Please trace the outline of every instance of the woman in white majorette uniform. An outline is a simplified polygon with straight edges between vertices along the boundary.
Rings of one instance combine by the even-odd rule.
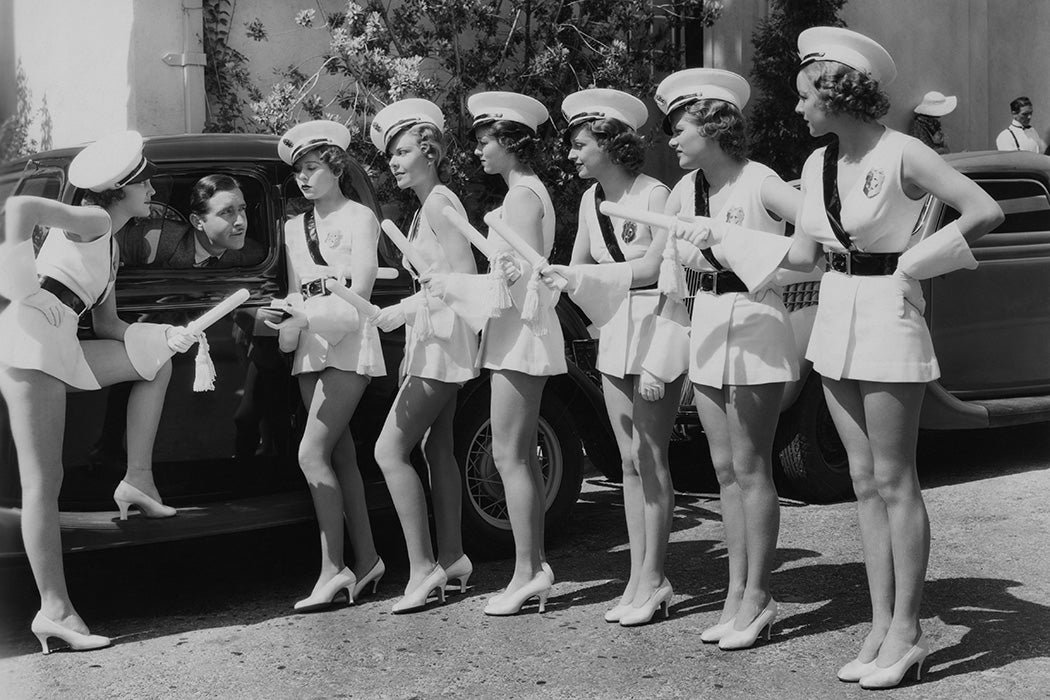
[[[275,304],[291,316],[280,323],[266,322],[279,330],[280,349],[294,352],[292,374],[297,375],[307,418],[298,458],[312,495],[321,535],[321,568],[310,595],[294,604],[298,612],[323,609],[345,594],[351,603],[371,582],[373,591],[386,570],[374,546],[363,485],[349,422],[371,377],[386,374],[377,330],[350,306],[327,291],[326,284],[334,278],[365,298],[370,296],[377,270],[378,221],[371,210],[349,198],[349,131],[342,125],[325,119],[298,124],[281,137],[278,147],[280,158],[294,167],[296,182],[313,207],[284,225],[290,293],[286,300]],[[344,562],[344,530],[349,529],[354,562],[350,568]]]
[[[92,390],[122,382],[135,382],[128,403],[128,471],[113,495],[125,519],[129,505],[136,505],[147,517],[171,517],[177,511],[162,504],[152,477],[152,451],[171,369],[170,355],[188,350],[195,340],[182,327],[145,323],[127,324],[117,317],[113,287],[119,258],[111,235],[134,217],[149,217],[153,166],[142,154],[142,137],[134,131],[104,137],[79,153],[69,166],[70,183],[86,190],[82,206],[71,206],[46,198],[15,196],[5,201],[6,238],[0,246],[0,295],[11,301],[0,315],[0,389],[8,407],[22,486],[22,528],[24,545],[41,597],[41,607],[31,626],[47,654],[49,638],[59,638],[78,651],[109,646],[109,638],[91,634],[70,601],[63,572],[58,505],[62,476],[62,438],[66,416],[66,392]],[[77,341],[78,317],[90,309],[97,340]],[[52,227],[38,256],[34,261],[32,233],[36,225]]]
[[[918,616],[930,545],[929,522],[916,472],[916,442],[925,384],[940,375],[923,311],[925,306],[919,281],[977,264],[968,244],[1002,222],[1002,212],[990,196],[918,140],[884,127],[878,120],[889,110],[888,99],[882,90],[896,75],[895,63],[882,46],[861,34],[840,28],[818,27],[804,30],[798,40],[802,65],[795,84],[800,97],[796,108],[814,136],[835,135],[830,145],[816,150],[806,162],[801,176],[803,198],[796,235],[783,263],[790,269],[805,269],[823,257],[829,267],[822,278],[817,312],[806,356],[822,378],[829,411],[845,447],[858,504],[858,516],[873,613],[872,626],[855,658],[839,670],[838,679],[870,688],[896,687],[913,666],[919,675],[930,646],[921,629]],[[960,213],[959,218],[919,241],[912,236],[927,195],[933,195]]]
[[[403,528],[411,571],[404,596],[392,606],[394,613],[422,610],[435,590],[442,597],[447,580],[457,580],[464,593],[473,567],[463,550],[461,526],[461,485],[459,468],[453,452],[453,432],[457,393],[463,384],[477,376],[478,333],[426,288],[399,303],[382,309],[374,323],[387,332],[405,324],[404,379],[377,440],[375,452]],[[414,275],[451,273],[476,274],[476,267],[469,243],[440,212],[447,206],[466,216],[459,198],[443,183],[447,164],[443,133],[444,119],[438,106],[424,99],[406,99],[388,105],[374,117],[371,132],[373,144],[387,156],[398,188],[413,190],[420,203],[409,230],[409,242],[428,267],[412,271]],[[430,471],[430,491],[433,498],[438,554],[437,558],[432,547],[426,496],[419,476],[410,463],[411,450],[419,443]]]
[[[504,485],[515,545],[515,571],[505,590],[490,599],[484,613],[492,615],[517,614],[524,602],[537,596],[542,611],[554,579],[543,549],[545,503],[542,477],[536,455],[536,439],[541,396],[548,377],[567,372],[561,327],[554,306],[558,297],[539,282],[538,273],[510,252],[512,248],[490,231],[489,236],[506,253],[499,264],[520,275],[509,288],[515,304],[485,323],[479,353],[479,366],[491,370],[491,411],[493,458]],[[548,118],[547,110],[533,98],[511,92],[484,92],[467,98],[477,140],[476,152],[486,173],[501,176],[509,188],[497,216],[543,257],[549,255],[554,243],[555,213],[548,192],[528,163],[537,146],[536,129]]]
[[[700,250],[680,240],[677,247],[687,267],[695,271],[689,358],[689,377],[719,483],[721,509],[729,562],[727,593],[718,622],[701,633],[702,642],[717,643],[722,650],[751,647],[764,630],[768,634],[778,609],[769,587],[779,529],[779,503],[772,476],[772,445],[785,384],[800,377],[794,338],[775,275],[789,241],[783,237],[786,221],[794,222],[801,197],[769,168],[746,157],[747,143],[743,110],[751,89],[742,76],[719,69],[690,69],[672,74],[659,85],[655,100],[668,117],[665,124],[682,168],[693,169],[675,185],[668,201],[668,213],[711,217],[712,222],[783,240],[779,257],[760,256],[748,246],[717,245]]]
[[[606,318],[590,320],[600,324],[597,367],[602,374],[604,398],[621,457],[625,516],[630,547],[630,575],[617,604],[605,613],[605,621],[630,626],[648,623],[659,608],[666,612],[674,591],[664,572],[674,501],[668,463],[668,444],[680,397],[685,365],[684,356],[667,366],[667,347],[655,347],[655,326],[659,316],[675,317],[684,337],[686,312],[681,302],[662,296],[655,286],[667,234],[665,229],[652,230],[643,224],[608,216],[597,208],[605,201],[662,213],[669,191],[663,183],[641,172],[645,148],[637,131],[649,118],[645,104],[634,96],[612,89],[588,89],[566,96],[561,107],[568,124],[569,160],[574,163],[581,178],[597,180],[581,197],[578,227],[570,267],[551,266],[551,270],[569,279],[571,294],[586,312],[603,297],[618,308]],[[615,291],[591,283],[595,274],[615,274],[614,267],[626,277],[622,288]]]

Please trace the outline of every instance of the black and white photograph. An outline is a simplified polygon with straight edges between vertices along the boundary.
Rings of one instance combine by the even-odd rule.
[[[524,699],[860,698],[881,690],[903,699],[1050,698],[1050,0],[0,0],[0,697],[15,699],[205,698]]]

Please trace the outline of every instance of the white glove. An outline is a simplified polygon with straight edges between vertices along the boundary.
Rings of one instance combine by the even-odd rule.
[[[935,232],[901,254],[897,266],[897,271],[917,280],[927,279],[961,269],[975,269],[978,264],[968,244],[958,227],[957,222],[953,222],[943,228]]]
[[[552,291],[567,291],[571,293],[577,289],[580,285],[582,276],[578,266],[554,265],[548,265],[540,271],[540,280]],[[564,285],[554,275],[558,275],[566,281]]]
[[[447,289],[448,279],[448,275],[444,273],[434,273],[428,272],[420,278],[420,284],[426,288],[430,295],[439,299],[443,298]]]
[[[406,314],[401,302],[381,309],[370,321],[382,331],[390,332],[405,325],[406,321]]]
[[[701,249],[710,247],[716,243],[714,234],[707,223],[684,215],[677,215],[674,223],[669,230],[670,237],[687,241],[697,248]]]
[[[55,295],[48,291],[37,287],[36,291],[21,299],[22,303],[41,312],[51,325],[56,327],[60,325],[64,310],[69,308],[58,299]]]
[[[920,283],[915,279],[903,272],[898,268],[891,277],[896,282],[900,296],[900,303],[898,313],[898,318],[904,318],[906,311],[906,306],[909,304],[914,307],[920,316],[925,312],[925,302]]]
[[[661,380],[653,375],[648,371],[643,369],[639,376],[638,385],[638,390],[643,399],[650,402],[657,401],[663,398],[665,394],[665,383]]]
[[[165,329],[165,339],[170,350],[174,353],[186,353],[197,341],[197,337],[189,333],[184,326],[175,327],[171,325]]]
[[[308,327],[309,323],[306,315],[301,306],[287,300],[274,299],[271,303],[271,307],[283,311],[288,314],[288,318],[276,323],[269,320],[264,319],[264,323],[271,328],[280,331],[284,330],[288,331],[296,329],[300,330]]]
[[[512,285],[522,276],[522,268],[512,253],[508,252],[504,252],[496,256],[492,261],[493,268],[498,270],[507,280],[508,285]]]

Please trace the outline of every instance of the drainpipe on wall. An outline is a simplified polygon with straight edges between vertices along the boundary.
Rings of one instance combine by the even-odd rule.
[[[181,53],[170,52],[161,57],[165,64],[174,67],[182,68],[183,76],[184,130],[187,133],[198,133],[203,131],[205,120],[204,68],[206,64],[206,58],[198,39],[203,36],[203,0],[182,0],[183,22]]]

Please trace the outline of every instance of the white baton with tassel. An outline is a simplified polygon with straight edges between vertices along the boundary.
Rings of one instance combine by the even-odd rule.
[[[381,309],[362,297],[351,289],[339,283],[338,280],[328,280],[325,287],[333,294],[339,297],[354,307],[362,317],[371,320]],[[393,269],[391,268],[379,268],[382,269]]]
[[[519,235],[494,212],[489,212],[484,217],[484,222],[499,235],[537,272],[547,265],[548,261]],[[567,284],[567,280],[559,274],[551,272],[544,275],[552,280],[558,289],[563,289]]]
[[[387,236],[399,249],[418,275],[423,275],[429,270],[430,266],[425,259],[412,245],[397,226],[390,219],[384,219],[381,223],[381,228]],[[416,315],[414,326],[417,337],[421,340],[429,339],[433,334],[433,328],[430,316],[430,293],[426,286],[423,286],[423,301]]]
[[[205,332],[208,328],[236,309],[248,299],[250,295],[248,290],[243,288],[238,290],[186,326],[188,334],[198,336],[198,350],[195,360],[195,370],[193,388],[194,393],[213,390],[216,377],[214,364],[210,356],[208,343]]]
[[[449,222],[475,247],[490,261],[494,259],[498,253],[492,242],[479,232],[476,228],[471,225],[467,219],[451,206],[446,206],[441,212]]]

